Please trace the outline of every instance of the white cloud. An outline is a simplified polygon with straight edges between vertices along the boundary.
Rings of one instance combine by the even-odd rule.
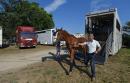
[[[92,0],[90,6],[91,9],[89,10],[93,11],[101,9],[104,9],[110,7],[111,5],[109,2],[109,0]]]
[[[46,7],[45,8],[46,11],[50,13],[54,11],[62,5],[66,3],[66,0],[54,0],[53,2]]]

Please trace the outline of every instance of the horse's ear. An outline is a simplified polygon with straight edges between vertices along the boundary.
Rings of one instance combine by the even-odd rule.
[[[61,29],[62,30],[63,30],[62,26]]]
[[[56,32],[58,30],[56,27]]]

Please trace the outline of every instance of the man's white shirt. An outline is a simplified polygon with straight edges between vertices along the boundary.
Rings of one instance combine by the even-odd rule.
[[[88,53],[94,53],[96,51],[97,47],[100,48],[101,48],[101,47],[98,41],[94,40],[92,41],[84,42],[83,44],[88,46]]]

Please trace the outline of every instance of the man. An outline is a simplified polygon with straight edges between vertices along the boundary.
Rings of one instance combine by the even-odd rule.
[[[61,44],[59,40],[57,40],[56,43],[56,59],[59,59],[60,57],[60,53],[61,47],[60,43]],[[53,36],[56,36],[56,31],[53,31]]]
[[[81,45],[86,45],[88,48],[87,56],[85,58],[85,64],[87,65],[90,60],[91,71],[92,75],[92,80],[95,80],[96,75],[95,72],[95,55],[101,50],[101,46],[100,46],[99,42],[94,39],[94,35],[91,33],[89,34],[87,34],[89,35],[85,37],[88,37],[88,41],[83,43],[78,44]]]
[[[60,50],[61,48],[60,41],[57,41],[56,44],[56,52],[57,50],[56,54],[56,58],[58,58],[59,60],[60,56]]]

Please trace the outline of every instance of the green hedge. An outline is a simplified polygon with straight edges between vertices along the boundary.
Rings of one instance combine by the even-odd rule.
[[[130,36],[126,35],[123,35],[123,45],[130,47]]]

